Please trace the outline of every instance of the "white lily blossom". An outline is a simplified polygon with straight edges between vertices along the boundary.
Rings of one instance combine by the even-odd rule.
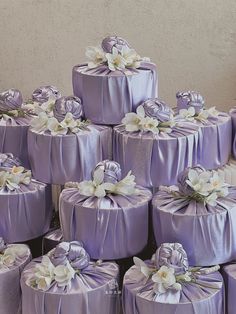
[[[20,186],[20,184],[29,185],[31,181],[31,171],[24,171],[26,170],[22,167],[18,167],[14,166],[11,170],[6,170],[0,171],[0,189],[2,189],[6,188],[11,191],[13,191],[19,188]]]
[[[168,267],[164,265],[156,272],[152,275],[152,280],[155,284],[154,288],[154,292],[160,294],[164,293],[169,289],[177,290],[181,290],[182,288],[181,284],[176,282],[175,272],[174,268]]]
[[[55,117],[53,117],[48,120],[47,128],[53,136],[54,135],[66,135],[68,131],[68,129],[65,125],[64,127],[63,124],[59,122],[58,121]]]
[[[91,68],[95,68],[100,65],[107,61],[106,60],[106,59],[104,51],[99,47],[89,46],[86,50],[86,56],[90,61],[88,63],[88,67]]]
[[[126,67],[137,68],[139,68],[141,63],[141,58],[134,49],[130,49],[129,47],[124,46],[121,51],[121,54],[124,59],[126,63]]]
[[[60,287],[64,287],[70,285],[71,281],[75,276],[76,272],[75,271],[72,267],[68,261],[66,265],[59,265],[54,268],[54,273],[55,277],[54,278],[57,283],[58,286]]]
[[[151,276],[152,271],[146,264],[146,263],[139,258],[137,257],[133,257],[133,261],[135,265],[139,270],[145,277],[149,278],[150,274]]]
[[[219,117],[217,116],[221,113],[218,111],[217,111],[215,107],[212,107],[208,109],[202,108],[199,113],[196,113],[194,107],[190,107],[187,109],[181,109],[179,110],[179,114],[177,117],[183,118],[189,121],[199,121],[203,123],[207,121],[210,116],[213,117]]]
[[[179,114],[180,117],[185,119],[189,121],[194,121],[195,112],[195,108],[194,107],[190,107],[187,109],[180,109]]]
[[[14,266],[15,262],[16,262],[17,258],[21,258],[25,256],[27,253],[28,249],[26,245],[20,244],[14,245],[14,244],[7,247],[0,256],[0,262],[1,266],[9,268],[10,267]]]
[[[51,284],[55,277],[54,272],[55,267],[54,266],[51,262],[48,256],[43,256],[42,260],[40,264],[36,264],[34,270],[34,275],[32,279],[37,288],[41,290],[46,291],[50,288]]]
[[[42,111],[44,112],[40,112],[37,117],[33,118],[31,122],[31,127],[36,131],[39,133],[41,133],[47,130],[49,117],[48,116],[46,113],[47,112]]]
[[[108,64],[108,68],[112,71],[120,70],[124,70],[126,67],[126,61],[124,57],[119,52],[117,48],[115,47],[112,48],[112,53],[106,53],[106,56],[105,54]]]

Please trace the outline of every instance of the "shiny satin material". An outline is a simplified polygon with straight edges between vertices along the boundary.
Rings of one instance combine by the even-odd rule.
[[[194,107],[196,113],[199,113],[202,108],[204,108],[204,99],[200,93],[193,91],[188,91],[186,92],[179,92],[176,94],[177,102],[177,106],[178,110],[184,109],[188,109],[190,107]]]
[[[204,123],[197,123],[200,127],[198,150],[198,164],[202,165],[206,170],[216,169],[221,166],[225,165],[228,161],[230,157],[232,141],[232,124],[230,116],[228,114],[221,112],[219,116],[215,118],[211,117]]]
[[[63,241],[63,236],[61,230],[61,229],[50,230],[43,238],[42,247],[43,254],[45,254],[49,252],[51,250],[56,247],[56,245]]]
[[[157,97],[157,76],[156,67],[154,63],[143,62],[139,69],[126,69],[124,73],[120,71],[110,71],[107,66],[100,66],[94,69],[89,69],[86,64],[75,66],[73,69],[73,89],[75,95],[81,98],[85,113],[86,118],[90,120],[94,123],[112,125],[119,124],[126,113],[133,111],[144,101],[148,99]]]
[[[60,288],[55,284],[47,291],[45,292],[38,290],[27,285],[26,281],[32,274],[33,268],[35,264],[41,261],[41,257],[32,261],[25,269],[22,275],[21,281],[22,295],[22,314],[105,314],[119,314],[119,294],[112,290],[114,284],[118,278],[119,271],[117,264],[109,262],[103,262],[98,266],[91,262],[88,267],[82,270],[80,274],[75,276],[71,283],[71,288]]]
[[[10,110],[14,110],[17,109],[21,107],[23,102],[23,98],[21,93],[19,90],[15,89],[10,89],[1,93],[0,94],[0,110],[6,111]]]
[[[18,158],[14,157],[14,155],[10,153],[2,154],[0,152],[0,167],[8,168],[12,168],[13,166],[17,166],[17,167],[22,165],[21,161]]]
[[[226,313],[229,314],[235,314],[236,304],[236,300],[235,296],[236,290],[236,264],[230,264],[232,265],[227,265],[223,267],[223,276],[225,284],[226,296]]]
[[[169,121],[173,112],[169,105],[157,98],[153,99],[149,99],[145,101],[142,105],[146,116],[154,118],[163,123]]]
[[[113,133],[113,159],[118,162],[121,166],[123,177],[130,169],[135,176],[137,184],[147,187],[157,187],[160,185],[171,185],[176,183],[177,179],[177,175],[187,167],[191,166],[197,162],[197,148],[199,134],[198,133],[198,126],[192,123],[183,122],[181,126],[175,127],[170,134],[164,133],[154,134],[150,132],[126,132],[124,126],[115,126]]]
[[[32,180],[30,184],[26,186],[22,184],[20,189],[15,191],[1,191],[0,194],[0,236],[4,238],[5,241],[10,243],[15,242],[24,242],[41,236],[49,230],[52,215],[51,196],[51,188],[42,183]]]
[[[94,171],[98,170],[99,169],[103,170],[104,176],[103,182],[106,183],[108,182],[111,183],[115,184],[121,180],[121,170],[120,165],[116,162],[109,160],[104,160],[102,161],[96,165],[96,167],[93,172],[92,177],[94,176]]]
[[[65,96],[56,100],[55,105],[53,109],[53,113],[55,118],[60,122],[61,122],[65,119],[66,115],[66,114],[70,112],[75,120],[77,119],[81,119],[83,116],[83,108],[81,104],[81,100],[77,97],[73,96]]]
[[[162,243],[167,242],[180,242],[187,253],[190,265],[195,266],[209,266],[229,262],[236,258],[236,230],[234,226],[236,225],[236,188],[230,187],[228,196],[217,199],[217,206],[204,205],[203,203],[198,203],[194,200],[188,200],[175,197],[168,193],[163,191],[157,192],[153,199],[153,225],[156,242],[158,246]]]
[[[112,51],[113,47],[117,48],[117,50],[121,52],[123,47],[126,48],[130,48],[130,46],[126,40],[120,37],[116,36],[109,36],[105,38],[104,38],[101,45],[103,50],[107,53],[112,53]]]
[[[42,86],[36,89],[32,94],[32,100],[36,102],[42,103],[46,102],[50,99],[57,99],[61,97],[61,93],[59,91],[57,87],[49,85],[45,86]]]
[[[12,153],[16,157],[17,157],[21,160],[24,167],[30,170],[29,158],[28,160],[27,143],[27,134],[30,123],[32,116],[24,116],[26,117],[13,118],[6,120],[0,117],[0,153]]]
[[[228,163],[224,166],[218,169],[217,170],[218,173],[223,177],[225,182],[231,185],[235,185],[236,187],[236,160],[235,160],[231,158]]]
[[[101,199],[94,197],[87,197],[80,194],[78,189],[72,188],[64,189],[61,194],[59,210],[62,233],[65,241],[79,240],[83,242],[84,246],[92,259],[105,259],[110,260],[115,259],[119,259],[132,256],[138,253],[144,248],[147,243],[148,235],[148,204],[151,198],[151,192],[138,186],[141,191],[141,195],[124,196],[120,195],[108,195]]]
[[[236,107],[235,107],[231,109],[229,113],[231,117],[232,121],[232,154],[235,159],[236,157]]]
[[[124,278],[122,296],[124,313],[127,314],[172,314],[224,314],[224,290],[222,284],[222,277],[219,272],[206,275],[197,275],[197,283],[186,283],[182,285],[182,291],[180,291],[180,299],[173,303],[169,303],[167,299],[173,299],[175,297],[173,292],[167,292],[161,296],[162,302],[156,301],[153,292],[154,283],[151,279],[147,279],[136,266],[132,266],[126,273]],[[218,289],[214,288],[216,286],[220,287]]]
[[[79,132],[75,134],[61,135],[54,136],[47,134],[40,134],[32,130],[29,130],[28,137],[28,149],[33,175],[36,179],[46,183],[57,184],[64,184],[69,181],[75,181],[90,180],[92,171],[98,162],[111,158],[112,142],[112,130],[110,127],[94,125],[89,125],[88,127],[89,131],[85,130]]]
[[[0,269],[0,314],[21,314],[21,298],[20,279],[21,273],[26,265],[30,262],[31,258],[31,254],[28,248],[27,254],[23,257],[17,257],[15,264],[7,269]],[[6,246],[10,248],[10,245]]]

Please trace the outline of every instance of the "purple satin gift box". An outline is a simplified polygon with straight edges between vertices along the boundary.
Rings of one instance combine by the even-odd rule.
[[[223,267],[223,272],[222,272],[224,280],[226,293],[226,313],[229,314],[233,314],[235,313],[236,303],[235,297],[236,287],[236,264],[231,264]]]
[[[109,313],[119,314],[120,302],[118,283],[119,270],[117,264],[113,262],[105,262],[99,261],[95,262],[89,261],[89,257],[82,247],[68,251],[64,249],[67,245],[78,246],[78,242],[63,242],[53,250],[46,256],[35,259],[25,268],[21,278],[22,300],[22,314],[35,313],[45,313],[76,314],[80,313],[87,314],[93,313],[94,314],[111,314]],[[40,274],[41,282],[35,274],[35,271]],[[42,267],[37,269],[41,262]],[[43,282],[42,278],[48,278]],[[66,270],[71,272],[66,274]],[[44,258],[47,257],[46,263]],[[67,278],[71,275],[70,279]]]
[[[188,254],[189,261],[190,265],[199,266],[207,266],[229,262],[236,258],[236,229],[232,226],[236,226],[236,217],[235,213],[236,207],[236,188],[222,184],[222,179],[218,177],[218,173],[214,172],[214,176],[210,178],[211,183],[205,184],[203,180],[206,172],[199,177],[195,176],[196,188],[203,186],[207,187],[211,184],[216,188],[209,196],[203,191],[199,193],[193,190],[186,181],[185,174],[179,176],[179,187],[162,188],[155,195],[152,202],[153,206],[153,225],[156,242],[159,245],[164,242],[178,242],[182,244]],[[195,167],[195,170],[201,173],[203,168]],[[186,173],[190,170],[186,169]]]
[[[15,242],[24,242],[41,236],[49,230],[52,215],[51,192],[50,187],[43,183],[33,180],[32,179],[29,185],[21,185],[19,189],[14,191],[0,190],[0,214],[1,218],[0,223],[0,236],[10,243]]]
[[[58,184],[64,185],[68,181],[78,181],[89,178],[92,170],[99,161],[111,157],[111,149],[112,145],[111,140],[112,129],[110,127],[94,125],[88,125],[87,130],[83,130],[75,134],[57,135],[53,135],[45,133],[40,134],[30,129],[28,133],[28,151],[31,164],[31,167],[34,178],[45,183]]]
[[[1,314],[16,314],[21,313],[21,298],[20,279],[21,273],[26,265],[30,262],[31,258],[31,254],[29,249],[26,245],[20,244],[11,244],[5,246],[3,251],[1,248],[1,254],[0,277],[0,304],[1,302],[0,311]],[[8,259],[4,260],[4,256],[8,254]],[[8,267],[6,263],[10,263]],[[4,255],[5,250],[6,252]]]
[[[223,280],[221,275],[217,270],[218,266],[207,269],[192,269],[187,266],[185,270],[182,260],[181,272],[179,265],[174,265],[180,262],[179,258],[183,258],[178,250],[179,244],[165,243],[164,246],[175,246],[169,261],[169,250],[164,249],[164,255],[161,257],[162,261],[158,266],[156,258],[144,262],[134,258],[135,264],[126,273],[124,278],[122,295],[124,314],[139,314],[143,313],[152,314],[157,313],[174,314],[195,314],[199,313],[216,314],[224,314],[224,295]]]
[[[232,121],[232,153],[234,158],[236,158],[236,135],[235,137],[236,133],[236,109],[235,107],[231,109],[229,113],[231,117]]]

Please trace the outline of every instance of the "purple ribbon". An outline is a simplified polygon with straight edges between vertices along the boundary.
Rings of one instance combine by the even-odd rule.
[[[194,107],[196,113],[199,113],[200,111],[204,106],[204,102],[205,102],[203,97],[199,92],[193,91],[189,91],[185,92],[177,92],[176,96],[177,100],[177,105],[178,109],[187,109],[190,107]]]
[[[0,167],[8,168],[12,168],[14,166],[18,166],[22,165],[21,161],[18,158],[14,157],[12,153],[0,153]]]
[[[57,87],[48,85],[49,86],[42,86],[38,88],[32,93],[32,97],[33,101],[35,101],[41,103],[47,102],[50,99],[57,99],[61,97],[61,95]]]
[[[66,115],[66,114],[70,112],[73,116],[74,119],[81,119],[83,116],[83,109],[82,104],[80,98],[79,98],[75,96],[65,96],[56,100],[56,102],[53,110],[54,116],[59,122],[63,121]]]
[[[107,160],[103,160],[105,161],[99,162],[96,166],[94,171],[93,170],[92,177],[95,170],[100,169],[102,169],[104,172],[104,178],[103,182],[107,182],[115,184],[121,180],[121,168],[118,162]]]
[[[170,107],[169,105],[157,98],[153,98],[155,99],[149,99],[145,101],[142,105],[144,109],[145,113],[146,116],[154,118],[160,121],[161,122],[165,122],[169,121],[173,112]]]
[[[105,38],[104,38],[101,45],[103,50],[107,53],[112,53],[112,51],[113,47],[117,48],[118,51],[121,52],[123,47],[130,48],[130,46],[126,40],[120,37],[116,36],[109,36]]]
[[[186,195],[191,195],[194,191],[187,183],[189,170],[191,170],[192,169],[197,171],[198,173],[199,174],[205,171],[205,170],[202,166],[198,165],[196,166],[187,168],[178,175],[178,184],[179,190],[182,194],[188,196]]]
[[[23,100],[23,99],[22,95],[20,91],[16,89],[10,89],[1,93],[0,94],[0,110],[6,111],[18,109],[22,106]]]

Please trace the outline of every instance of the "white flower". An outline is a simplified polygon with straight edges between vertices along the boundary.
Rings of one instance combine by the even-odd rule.
[[[212,107],[207,110],[210,116],[215,117],[219,117],[217,116],[221,113],[215,108],[217,107]]]
[[[4,188],[5,187],[8,175],[9,174],[5,171],[0,171],[0,188]]]
[[[35,282],[37,286],[37,288],[41,290],[46,291],[50,288],[53,278],[49,277],[41,277],[37,278]]]
[[[182,289],[181,284],[180,284],[176,282],[176,278],[174,274],[175,272],[173,268],[165,266],[162,266],[152,277],[152,281],[155,282],[154,290],[155,292],[160,294],[164,293],[169,289],[180,290]]]
[[[190,107],[187,109],[180,109],[179,112],[179,116],[182,118],[186,119],[190,121],[194,121],[195,112],[195,108],[194,107]]]
[[[125,69],[126,65],[126,62],[124,58],[119,52],[116,47],[113,47],[112,52],[113,53],[106,53],[106,55],[105,55],[107,60],[109,69],[112,71],[121,70]]]
[[[134,49],[130,49],[129,47],[124,46],[123,48],[122,46],[121,54],[125,61],[126,65],[126,67],[136,68],[140,68],[141,58]]]
[[[55,280],[56,281],[58,286],[60,287],[64,287],[70,284],[71,280],[73,279],[75,275],[75,271],[71,266],[69,262],[68,261],[66,265],[60,265],[56,266],[54,270]]]
[[[209,116],[208,110],[204,109],[201,109],[197,116],[196,115],[195,119],[201,121],[199,122],[203,122],[207,121],[207,120]]]
[[[151,117],[145,117],[141,119],[140,124],[142,130],[145,131],[151,131],[153,133],[159,133],[159,131],[158,127],[159,123],[158,120]]]
[[[133,257],[133,261],[135,265],[144,276],[148,278],[152,272],[152,271],[141,259],[137,257]]]
[[[28,247],[26,245],[22,244],[14,244],[10,246],[4,251],[4,254],[9,255],[14,255],[14,256],[22,258],[22,257],[26,256],[26,255],[28,251]]]
[[[68,112],[65,117],[63,121],[60,124],[62,127],[67,128],[73,133],[77,133],[79,130],[78,126],[78,122],[77,121],[79,120],[75,120],[73,117],[73,114],[70,112]]]
[[[23,173],[25,169],[23,168],[25,167],[20,166],[16,167],[18,166],[13,166],[11,170],[11,174],[12,173],[17,175]]]
[[[139,131],[141,128],[141,124],[140,124],[142,119],[145,118],[145,113],[144,109],[142,105],[140,105],[139,107],[138,105],[136,112],[138,113],[130,112],[132,113],[127,113],[123,119],[121,121],[124,126],[125,124],[125,127],[126,131],[131,132]]]
[[[86,57],[90,60],[92,61],[88,62],[88,67],[90,68],[94,68],[106,62],[106,59],[104,51],[99,47],[88,46],[86,50]]]
[[[36,113],[38,112],[42,112],[42,111],[46,113],[49,117],[53,116],[53,109],[55,105],[56,100],[53,97],[51,100],[51,98],[46,102],[45,102],[40,105],[36,107]]]
[[[210,205],[213,206],[217,205],[216,204],[216,201],[218,196],[217,193],[214,192],[210,194],[206,197],[205,202]]]
[[[54,271],[55,267],[54,266],[51,262],[49,257],[44,255],[40,264],[36,264],[34,270],[34,275],[33,279],[34,279],[38,289],[45,291],[49,289],[52,281],[54,280]]]
[[[200,194],[204,196],[206,196],[208,195],[210,190],[211,190],[211,186],[209,183],[209,179],[211,175],[210,172],[205,171],[199,174],[196,170],[192,169],[190,169],[188,173],[188,180],[186,180],[186,183],[195,191]]]
[[[32,129],[40,133],[45,131],[46,129],[47,131],[48,122],[49,118],[47,114],[44,112],[40,112],[38,116],[32,119],[31,124]]]
[[[79,183],[78,187],[81,194],[87,196],[95,196],[99,198],[104,197],[106,194],[106,190],[110,188],[111,185],[108,183],[103,183],[104,175],[104,173],[102,169],[98,169],[94,171],[94,177],[92,182],[92,180],[88,181],[83,181]]]
[[[47,126],[47,128],[51,133],[53,135],[66,135],[68,131],[68,128],[64,126],[60,123],[58,121],[56,118],[52,117],[53,118],[49,118]]]
[[[136,186],[135,177],[134,175],[131,175],[131,171],[129,171],[126,177],[114,185],[109,187],[110,191],[116,194],[126,195],[130,195],[135,194],[136,190]]]
[[[4,266],[10,267],[14,265],[16,258],[16,256],[15,255],[7,254],[3,254],[3,256],[1,258],[1,262],[2,262]]]

